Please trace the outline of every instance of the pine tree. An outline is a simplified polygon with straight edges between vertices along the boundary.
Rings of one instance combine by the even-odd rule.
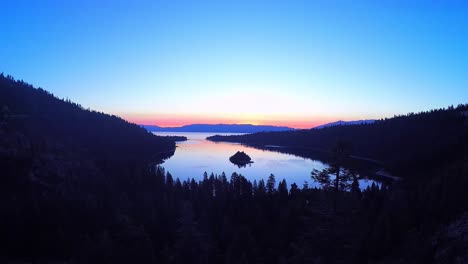
[[[275,188],[275,176],[272,174],[271,173],[268,179],[266,185],[267,191],[270,195],[271,194],[274,192]]]
[[[287,184],[285,179],[284,179],[279,183],[278,188],[278,190],[280,197],[284,199],[288,197],[288,193]]]

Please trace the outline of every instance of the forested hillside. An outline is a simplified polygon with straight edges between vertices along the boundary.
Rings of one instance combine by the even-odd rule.
[[[329,151],[339,141],[348,142],[351,147],[351,155],[372,159],[382,162],[387,168],[399,175],[406,176],[424,173],[454,160],[461,160],[467,157],[468,153],[468,104],[418,113],[414,113],[376,121],[371,124],[364,124],[328,127],[320,129],[301,130],[282,132],[269,132],[235,136],[217,136],[209,137],[208,140],[238,142],[255,146],[276,145],[305,150]]]
[[[0,76],[0,105],[5,126],[23,132],[33,144],[33,148],[47,147],[48,143],[55,144],[59,142],[69,148],[74,147],[86,150],[86,154],[98,159],[127,160],[131,159],[135,160],[142,159],[149,160],[153,155],[156,159],[160,152],[174,150],[175,144],[172,139],[157,137],[137,125],[129,123],[118,117],[86,109],[75,103],[57,98],[43,89],[37,89],[22,81],[16,81],[11,77]]]
[[[92,229],[107,217],[116,217],[115,207],[119,206],[119,197],[124,197],[133,182],[132,178],[146,170],[150,164],[155,164],[172,155],[175,150],[174,138],[157,137],[137,125],[129,123],[118,117],[86,109],[75,103],[57,98],[43,89],[37,89],[24,82],[0,75],[0,232],[0,263],[3,258],[17,260],[52,260],[60,256],[70,256],[71,252],[87,232],[93,233]]]

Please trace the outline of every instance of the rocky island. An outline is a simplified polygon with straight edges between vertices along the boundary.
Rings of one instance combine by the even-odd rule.
[[[244,167],[248,164],[253,163],[253,161],[251,161],[251,159],[245,152],[241,151],[237,151],[234,155],[229,158],[230,161],[235,164],[239,167]]]

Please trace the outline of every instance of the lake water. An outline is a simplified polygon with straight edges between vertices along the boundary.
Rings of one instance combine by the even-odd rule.
[[[274,174],[277,183],[283,179],[287,182],[288,186],[294,182],[301,188],[306,180],[310,187],[319,186],[312,180],[310,176],[313,169],[321,170],[329,166],[321,161],[298,157],[294,155],[258,149],[234,143],[224,142],[210,142],[205,138],[216,134],[221,135],[233,135],[234,133],[203,133],[157,132],[153,134],[164,136],[171,135],[188,137],[187,141],[177,143],[177,147],[174,155],[170,158],[164,161],[161,165],[176,178],[183,180],[190,178],[201,180],[205,171],[209,175],[212,173],[219,175],[224,172],[229,180],[232,173],[235,172],[244,176],[251,181],[263,179],[266,180],[270,174]],[[243,151],[251,157],[253,162],[245,167],[240,168],[229,161],[229,158],[238,151]],[[365,188],[373,182],[372,180],[362,179],[360,183],[361,188]]]

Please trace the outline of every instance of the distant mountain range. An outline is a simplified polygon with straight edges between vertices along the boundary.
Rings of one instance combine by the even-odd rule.
[[[335,122],[329,123],[315,127],[313,128],[316,129],[321,129],[327,127],[338,126],[342,125],[343,126],[353,125],[366,124],[371,124],[375,122],[377,120],[372,119],[368,119],[366,120],[362,120],[348,121],[344,121],[340,120]]]
[[[257,125],[247,124],[193,124],[179,127],[161,127],[153,125],[140,125],[149,131],[154,132],[201,132],[224,133],[253,133],[271,131],[287,131],[294,130],[294,128],[287,127],[281,126]]]
[[[193,124],[177,127],[162,127],[154,125],[139,125],[151,132],[199,132],[222,133],[246,133],[269,132],[286,131],[295,130],[294,128],[282,126],[261,125],[243,124]],[[321,129],[327,127],[342,125],[348,125],[369,124],[373,123],[377,120],[370,119],[366,120],[346,121],[340,120],[335,122],[329,123],[314,127],[314,129]]]

